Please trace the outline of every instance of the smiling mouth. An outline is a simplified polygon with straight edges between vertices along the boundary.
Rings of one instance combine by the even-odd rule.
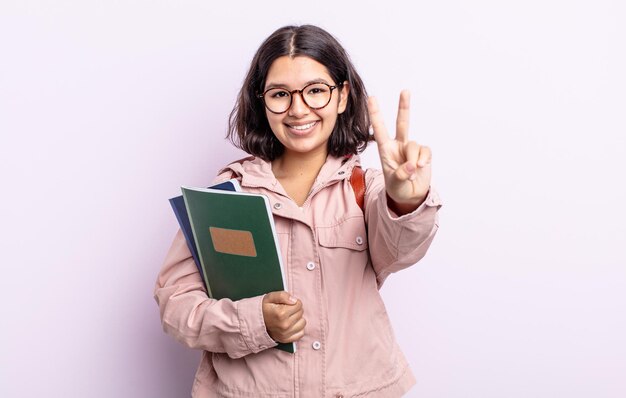
[[[288,127],[297,131],[304,131],[309,129],[316,125],[319,121],[313,121],[313,122],[301,125],[291,125],[287,124]]]

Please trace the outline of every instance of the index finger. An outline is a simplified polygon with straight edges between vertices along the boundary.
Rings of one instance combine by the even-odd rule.
[[[402,142],[407,142],[409,133],[410,105],[410,92],[407,90],[403,90],[400,94],[396,124],[396,140]]]
[[[368,106],[368,110],[374,134],[375,139],[378,145],[382,145],[384,143],[389,140],[389,137],[381,115],[380,109],[376,100],[375,97],[369,97],[367,102]]]

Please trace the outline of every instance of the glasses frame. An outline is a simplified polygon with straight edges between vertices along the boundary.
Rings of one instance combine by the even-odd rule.
[[[284,89],[290,94],[290,101],[288,107],[284,111],[280,112],[276,112],[269,108],[266,102],[264,97],[269,91],[277,89],[279,87],[274,87],[266,90],[262,93],[256,96],[262,100],[266,109],[272,113],[277,114],[282,114],[288,111],[291,107],[293,103],[294,94],[299,93],[302,100],[307,107],[313,110],[317,110],[321,109],[325,107],[331,102],[332,98],[333,90],[342,87],[344,83],[337,84],[332,86],[326,83],[322,82],[312,82],[303,87],[302,89],[288,90]],[[317,84],[322,84],[328,87],[330,91],[330,95],[328,101],[325,105],[318,107],[312,107],[307,103],[303,93],[307,87]]]

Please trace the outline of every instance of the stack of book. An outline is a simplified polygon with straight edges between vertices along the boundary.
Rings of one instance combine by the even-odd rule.
[[[170,202],[198,269],[202,276],[209,297],[216,299],[228,298],[234,301],[257,296],[274,291],[288,290],[277,237],[269,201],[264,195],[242,192],[237,180],[232,179],[226,182],[207,188],[181,187],[183,195],[170,199]],[[276,348],[293,353],[296,347],[294,343],[280,344]]]

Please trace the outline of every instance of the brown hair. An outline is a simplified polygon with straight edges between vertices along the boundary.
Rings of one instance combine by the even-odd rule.
[[[328,142],[328,153],[339,157],[362,152],[372,138],[369,133],[370,122],[367,107],[367,94],[362,81],[349,58],[348,54],[335,38],[323,29],[312,25],[286,26],[275,31],[261,44],[254,57],[234,107],[230,114],[227,137],[236,147],[270,162],[283,154],[284,148],[272,132],[266,117],[264,103],[258,96],[263,90],[267,74],[273,62],[281,56],[307,56],[324,65],[335,83],[340,84],[347,81],[350,89],[346,110],[338,116],[337,121]]]

